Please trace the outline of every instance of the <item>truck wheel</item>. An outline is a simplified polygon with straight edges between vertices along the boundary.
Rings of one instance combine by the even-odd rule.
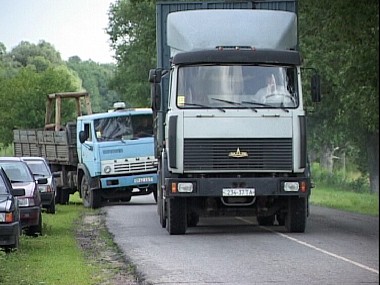
[[[277,213],[276,216],[277,221],[279,226],[284,226],[285,224],[285,215],[282,213]]]
[[[157,203],[157,186],[153,186],[153,194],[155,202]]]
[[[55,202],[59,204],[64,205],[68,203],[69,201],[69,194],[67,189],[61,187],[57,187],[57,193],[55,198]]]
[[[291,197],[290,198],[288,202],[288,212],[285,218],[285,226],[288,232],[295,232],[300,233],[304,232],[306,227],[307,211],[307,199],[305,198]]]
[[[259,225],[262,226],[272,226],[274,225],[275,215],[270,215],[272,216],[257,216],[256,218],[258,222]]]
[[[185,234],[187,227],[187,217],[186,200],[183,198],[170,198],[172,199],[167,199],[168,207],[168,232],[172,235],[176,235]]]
[[[89,194],[90,206],[92,209],[96,209],[100,207],[101,207],[101,190],[99,189],[95,189],[88,191],[90,192]]]
[[[81,188],[80,186],[81,192],[82,202],[84,206],[84,207],[88,208],[91,206],[90,203],[90,192],[89,188],[88,179],[86,175],[83,175],[81,183]]]

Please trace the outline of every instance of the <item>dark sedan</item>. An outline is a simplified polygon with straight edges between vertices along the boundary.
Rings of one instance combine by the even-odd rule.
[[[0,157],[0,165],[4,170],[8,177],[14,189],[25,189],[25,195],[17,198],[19,202],[21,224],[27,235],[33,236],[37,236],[38,234],[42,234],[42,206],[40,193],[38,189],[38,185],[48,183],[46,178],[35,179],[31,171],[25,162],[21,158],[13,157]]]
[[[17,249],[19,245],[19,240],[21,233],[20,213],[19,208],[18,201],[14,196],[21,196],[25,195],[25,189],[13,189],[11,183],[8,178],[4,170],[0,166],[0,247],[8,251],[12,249]]]

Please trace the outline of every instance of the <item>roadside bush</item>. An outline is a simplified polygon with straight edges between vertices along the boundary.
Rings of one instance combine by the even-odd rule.
[[[360,193],[370,193],[370,189],[369,180],[367,176],[361,175],[357,177],[351,178],[350,174],[345,174],[341,171],[334,171],[333,173],[329,173],[326,169],[324,169],[317,163],[313,163],[311,169],[311,176],[314,183],[319,185],[331,187],[336,187],[343,190],[355,192]]]

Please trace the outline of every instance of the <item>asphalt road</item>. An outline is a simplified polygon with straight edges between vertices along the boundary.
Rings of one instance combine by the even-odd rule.
[[[146,284],[208,284],[238,285],[252,284],[379,284],[379,218],[342,212],[335,210],[312,206],[305,233],[287,233],[284,227],[260,227],[255,219],[245,217],[200,219],[198,227],[188,228],[186,235],[171,236],[160,225],[153,196],[133,197],[130,203],[110,205],[103,208],[106,213],[106,224],[114,239],[128,260],[135,264],[138,272],[143,276]]]

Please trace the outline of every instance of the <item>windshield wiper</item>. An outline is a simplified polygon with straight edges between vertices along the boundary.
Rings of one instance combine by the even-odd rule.
[[[225,110],[223,108],[211,106],[204,105],[200,104],[192,103],[186,103],[183,105],[188,106],[193,106],[200,107],[206,109],[217,109],[223,112],[225,112]]]
[[[236,105],[241,106],[241,103],[227,100],[216,98],[212,98],[210,99],[226,103],[233,105]]]

